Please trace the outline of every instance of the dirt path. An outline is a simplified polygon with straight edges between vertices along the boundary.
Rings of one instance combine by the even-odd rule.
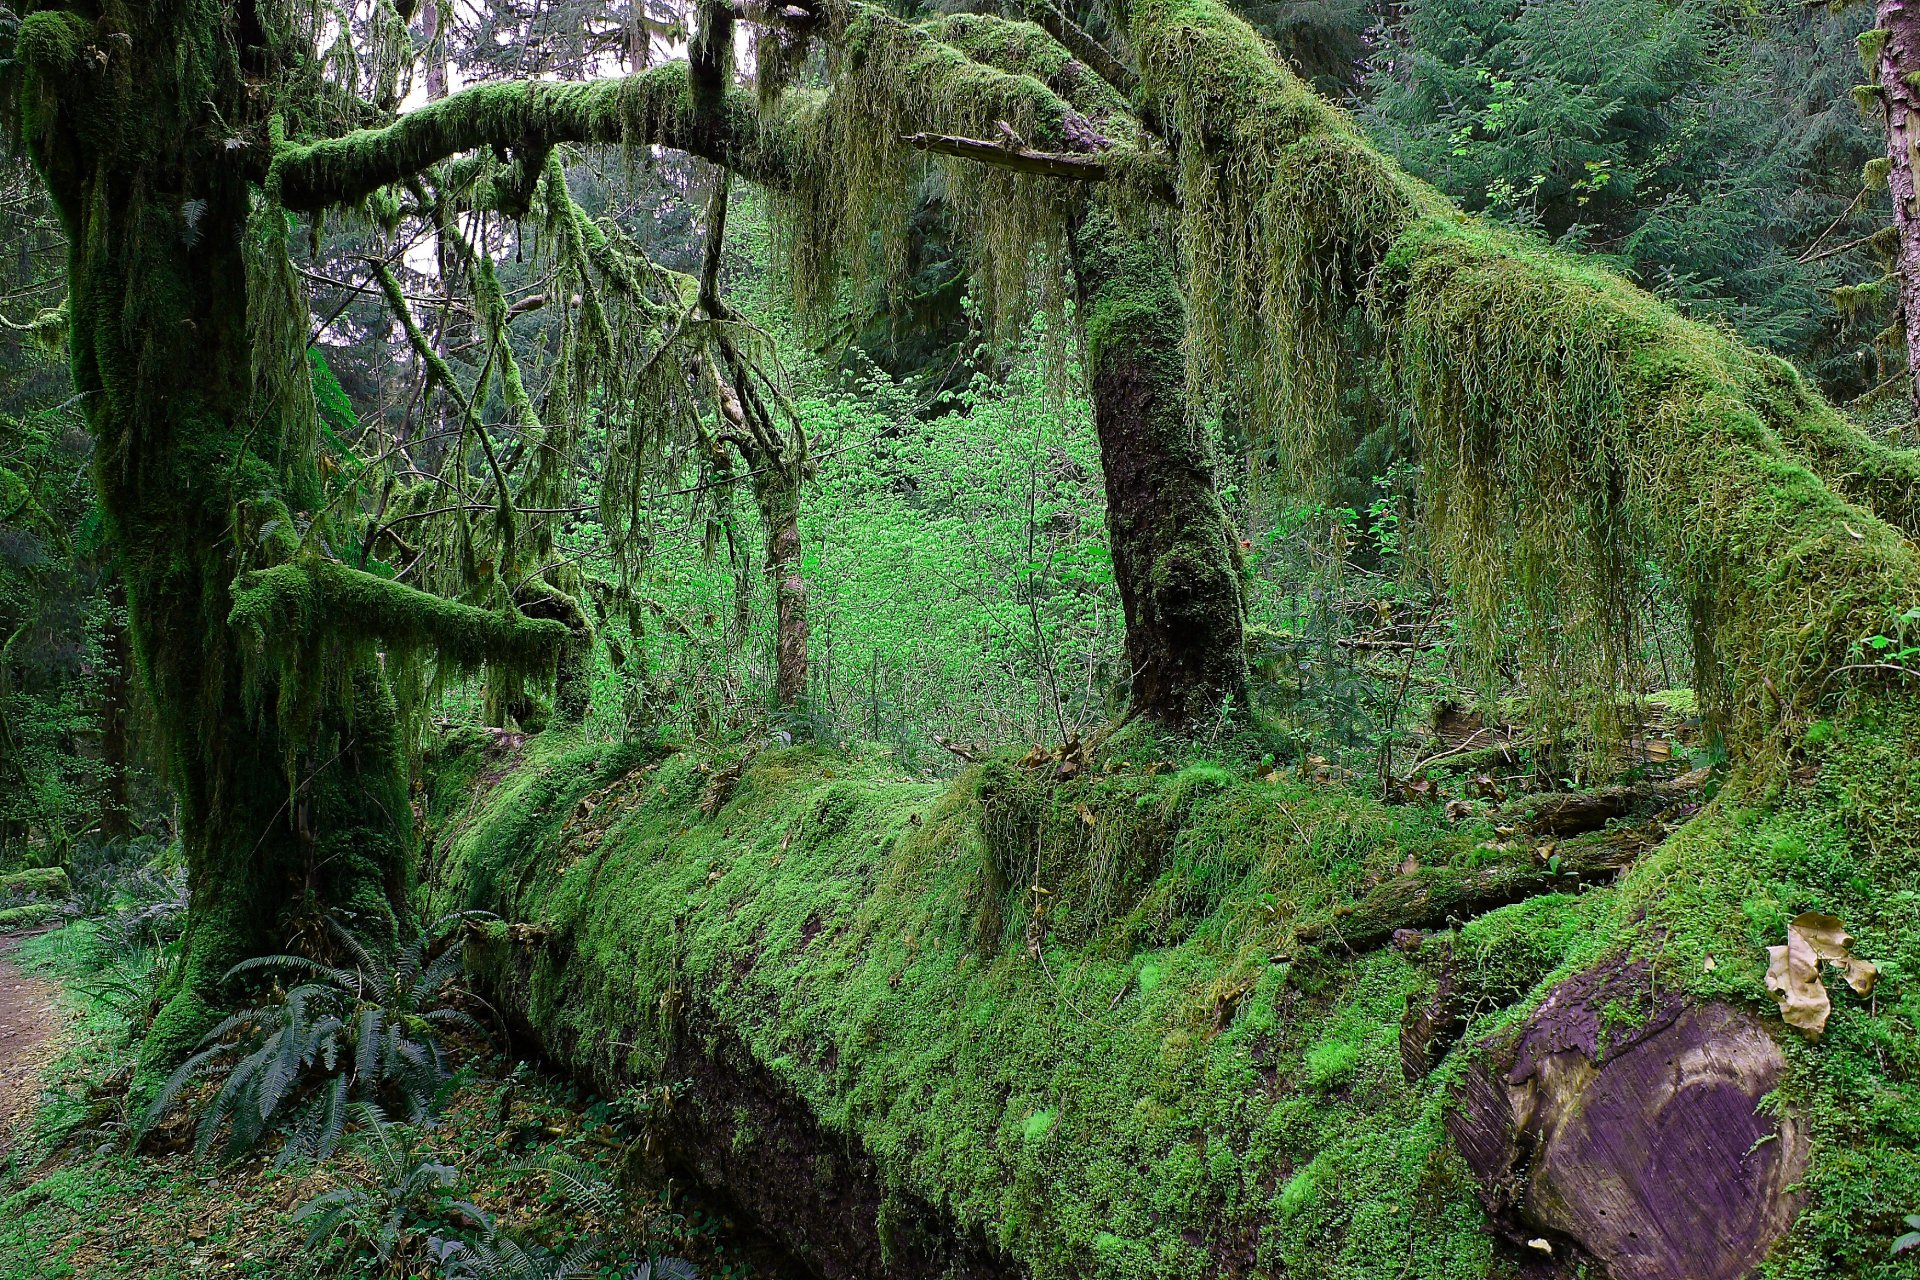
[[[56,1049],[55,1034],[62,1022],[53,985],[23,973],[9,958],[20,937],[0,937],[0,1158],[10,1149],[12,1127],[30,1112],[39,1084],[41,1071]]]

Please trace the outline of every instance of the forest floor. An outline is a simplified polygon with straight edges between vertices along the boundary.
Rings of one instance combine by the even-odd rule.
[[[111,996],[117,984],[94,960],[84,924],[10,941],[0,959],[0,1109],[12,1108],[11,1141],[0,1141],[0,1280],[197,1280],[209,1276],[278,1280],[330,1272],[292,1215],[299,1205],[334,1186],[364,1184],[370,1168],[352,1144],[325,1164],[277,1168],[260,1154],[229,1165],[194,1158],[185,1145],[191,1130],[167,1125],[142,1153],[127,1150],[123,1083],[131,1052],[127,1018]],[[792,1264],[679,1178],[632,1173],[633,1138],[607,1102],[544,1070],[512,1067],[506,1055],[480,1050],[462,1062],[441,1123],[416,1134],[416,1150],[458,1170],[459,1191],[517,1236],[563,1250],[584,1232],[608,1226],[570,1203],[540,1166],[560,1155],[617,1185],[633,1241],[693,1261],[704,1280],[778,1280]]]
[[[58,1051],[58,1033],[62,1024],[58,990],[51,982],[23,973],[11,956],[22,940],[21,936],[0,937],[0,1159],[11,1149],[14,1130],[36,1102],[43,1072]]]

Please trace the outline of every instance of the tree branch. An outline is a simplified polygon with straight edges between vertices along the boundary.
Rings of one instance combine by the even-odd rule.
[[[784,153],[746,90],[728,86],[706,110],[696,106],[686,62],[673,62],[632,75],[582,83],[514,82],[476,85],[409,113],[389,125],[304,144],[283,144],[274,158],[271,173],[285,208],[302,212],[355,203],[381,187],[404,180],[451,156],[483,148],[531,154],[564,142],[665,146],[725,164],[766,185],[782,186]]]
[[[1131,98],[1139,88],[1139,77],[1104,45],[1075,23],[1051,0],[1035,0],[1026,7],[1031,18],[1074,56],[1124,96]]]
[[[306,558],[245,575],[236,581],[228,624],[250,632],[265,645],[332,636],[375,639],[392,650],[430,653],[445,663],[466,667],[497,663],[527,669],[553,660],[573,636],[566,624],[461,604],[334,561]]]
[[[999,142],[930,133],[920,133],[902,137],[900,141],[916,150],[971,160],[991,166],[1050,177],[1087,182],[1105,181],[1112,175],[1108,164],[1094,155],[1040,151]]]

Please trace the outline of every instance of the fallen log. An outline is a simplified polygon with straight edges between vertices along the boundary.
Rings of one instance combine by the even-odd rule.
[[[830,1277],[953,1275],[1064,1280],[1300,1274],[1505,1276],[1582,1257],[1636,1280],[1737,1274],[1670,1251],[1687,1238],[1739,1261],[1778,1248],[1844,1276],[1882,1239],[1779,1228],[1839,1193],[1835,1179],[1893,1180],[1900,1146],[1813,1076],[1782,1066],[1772,1095],[1795,1098],[1788,1113],[1752,1112],[1713,1141],[1735,1095],[1770,1080],[1763,1047],[1778,1027],[1740,911],[1746,848],[1791,849],[1777,832],[1827,826],[1852,792],[1799,791],[1771,816],[1710,810],[1652,852],[1566,848],[1558,870],[1515,860],[1452,874],[1394,872],[1414,851],[1436,868],[1470,863],[1472,839],[1422,806],[1387,806],[1305,781],[1256,782],[1207,766],[1056,781],[1044,772],[986,766],[945,787],[805,749],[767,750],[744,770],[717,813],[702,813],[712,777],[694,758],[536,737],[520,767],[472,798],[435,798],[436,821],[459,826],[429,885],[435,908],[484,907],[524,924],[539,946],[484,936],[474,948],[477,980],[548,1053],[610,1096],[635,1088],[673,1095],[663,1122],[682,1169],[723,1189],[759,1227]],[[1328,930],[1313,965],[1298,964],[1277,895],[1354,944],[1570,881],[1590,887],[1538,911],[1482,913],[1445,942],[1347,948]],[[1663,1157],[1640,1141],[1610,1148],[1608,1133],[1687,1133],[1687,1168],[1719,1197],[1678,1232],[1644,1218],[1668,1205]],[[1811,1124],[1801,1106],[1847,1137],[1842,1165],[1810,1150],[1748,1184],[1752,1125]],[[1891,1097],[1907,1091],[1845,1027],[1872,1011],[1838,998],[1823,1053]],[[1571,1023],[1533,982],[1573,958],[1582,972],[1629,972]],[[1759,1063],[1700,1089],[1638,1089],[1674,1046],[1705,1063]],[[1796,873],[1880,949],[1870,903],[1810,862]],[[1447,947],[1461,994],[1422,1005]],[[1599,1038],[1546,1052],[1543,1038],[1595,1020]],[[1396,1207],[1393,1231],[1349,1230],[1382,1204]],[[1580,1137],[1566,1117],[1617,1115],[1598,1136]],[[1663,1240],[1670,1253],[1639,1263],[1634,1240]],[[484,757],[449,776],[488,780]],[[1784,1126],[1768,1144],[1795,1152]]]
[[[1525,851],[1506,861],[1463,873],[1447,867],[1425,868],[1395,877],[1367,893],[1354,907],[1338,909],[1327,918],[1308,922],[1295,930],[1296,941],[1309,944],[1330,943],[1335,949],[1354,954],[1384,946],[1401,931],[1438,929],[1545,893],[1570,892],[1612,882],[1637,852],[1637,846],[1624,842],[1589,846],[1571,846],[1545,860]]]
[[[1629,816],[1646,816],[1698,798],[1712,773],[1702,767],[1674,778],[1643,783],[1614,785],[1580,792],[1544,793],[1528,796],[1503,810],[1498,821],[1523,828],[1532,834],[1565,837],[1600,829],[1610,821]]]

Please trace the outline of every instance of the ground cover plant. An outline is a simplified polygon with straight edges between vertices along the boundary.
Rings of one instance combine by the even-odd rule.
[[[281,1161],[264,1154],[220,1165],[195,1154],[190,1131],[139,1152],[128,1117],[113,1099],[112,1081],[129,1066],[130,1033],[137,1025],[116,991],[100,988],[96,929],[86,922],[30,939],[10,959],[56,984],[66,1016],[39,1110],[20,1127],[7,1152],[6,1228],[0,1232],[0,1275],[176,1277],[213,1273],[248,1276],[440,1274],[432,1252],[464,1239],[481,1248],[512,1240],[529,1250],[594,1257],[596,1278],[653,1265],[661,1276],[784,1275],[777,1255],[680,1185],[630,1181],[628,1163],[644,1106],[596,1099],[550,1074],[491,1058],[465,1065],[437,1124],[415,1128],[366,1114],[343,1150],[326,1160]]]

